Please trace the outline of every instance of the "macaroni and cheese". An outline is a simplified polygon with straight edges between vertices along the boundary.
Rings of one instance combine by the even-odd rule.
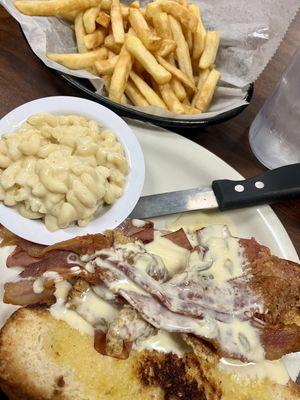
[[[128,163],[121,144],[110,130],[100,127],[97,122],[78,115],[66,115],[39,114],[29,117],[25,123],[13,133],[4,134],[0,140],[0,199],[5,205],[15,207],[22,216],[32,219],[43,219],[47,228],[51,231],[66,227],[76,222],[81,227],[87,225],[95,215],[99,213],[105,205],[109,205],[122,195],[128,171]]]

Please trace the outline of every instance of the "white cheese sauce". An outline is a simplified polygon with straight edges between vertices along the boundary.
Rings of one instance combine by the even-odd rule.
[[[157,334],[153,335],[148,338],[144,340],[139,340],[134,344],[133,348],[139,351],[143,351],[144,349],[151,350],[155,350],[159,352],[170,353],[176,354],[177,356],[182,357],[189,351],[192,349],[185,343],[180,334],[176,333],[167,332],[162,330],[158,330]]]
[[[169,273],[170,278],[175,274],[182,271],[186,266],[188,258],[190,253],[188,250],[181,247],[177,245],[168,239],[162,236],[160,232],[156,231],[154,233],[154,240],[146,245],[145,244],[145,249],[150,253],[160,256],[164,263]]]
[[[278,360],[272,361],[266,360],[256,363],[243,363],[239,361],[225,358],[221,358],[218,364],[218,369],[224,372],[234,375],[236,379],[240,380],[249,381],[257,380],[260,381],[266,379],[268,379],[273,382],[282,385],[286,385],[290,378],[282,360]]]

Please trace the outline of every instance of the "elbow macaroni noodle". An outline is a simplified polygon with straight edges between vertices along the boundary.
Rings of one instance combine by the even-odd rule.
[[[47,228],[51,231],[76,223],[80,226],[85,226],[106,204],[112,204],[122,195],[128,171],[128,163],[122,146],[112,131],[100,127],[97,122],[78,115],[66,115],[56,116],[49,114],[38,114],[29,117],[25,123],[13,133],[3,135],[0,141],[0,199],[5,205],[15,207],[22,216],[32,219],[43,219]]]

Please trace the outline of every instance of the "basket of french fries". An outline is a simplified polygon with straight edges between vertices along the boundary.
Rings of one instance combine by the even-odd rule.
[[[60,19],[62,24],[67,25],[74,35],[76,46],[75,52],[45,51],[45,57],[52,63],[63,78],[88,96],[112,109],[122,115],[165,125],[207,125],[228,119],[240,112],[248,103],[252,94],[251,84],[242,94],[240,101],[235,108],[227,110],[218,109],[215,94],[222,89],[222,75],[218,68],[217,56],[221,38],[219,31],[205,28],[198,5],[190,3],[186,0],[156,0],[143,5],[138,1],[126,3],[116,0],[16,0],[14,6],[21,14],[31,17],[55,17]],[[78,78],[78,71],[88,71],[90,80]],[[65,74],[61,68],[67,69],[69,73]]]

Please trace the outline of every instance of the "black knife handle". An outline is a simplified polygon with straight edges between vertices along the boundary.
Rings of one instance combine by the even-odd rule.
[[[263,203],[268,204],[282,200],[300,198],[300,163],[297,163],[271,170],[261,175],[240,181],[222,180],[213,181],[212,187],[218,202],[221,211],[258,205]]]

